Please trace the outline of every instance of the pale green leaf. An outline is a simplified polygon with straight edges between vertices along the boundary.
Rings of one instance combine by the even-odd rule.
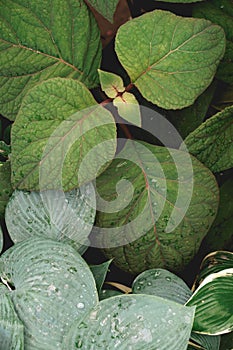
[[[162,269],[150,269],[142,273],[135,279],[133,283],[132,288],[133,293],[138,294],[146,294],[153,295],[161,297],[165,299],[171,300],[177,303],[184,305],[189,298],[193,294],[189,288],[183,280],[172,273],[166,270]]]
[[[109,72],[103,71],[99,69],[98,71],[99,75],[100,82],[102,90],[106,93],[107,96],[111,98],[115,98],[118,94],[124,92],[125,89],[123,81],[121,77],[115,74]]]
[[[5,208],[11,195],[13,191],[11,184],[11,171],[10,162],[8,161],[4,163],[0,163],[0,217],[2,217],[4,216]]]
[[[193,331],[204,334],[213,335],[219,335],[233,331],[233,305],[232,301],[233,291],[233,268],[229,268],[216,273],[214,273],[206,277],[185,305],[190,306],[196,306],[195,318],[194,320]]]
[[[85,350],[94,350],[98,348],[108,350],[117,349],[150,350],[154,349],[167,350],[186,350],[192,326],[195,309],[190,309],[170,301],[153,296],[139,295],[123,295],[109,298],[100,302],[99,304],[81,324],[74,323],[64,340],[63,349],[67,349],[71,350],[79,348]]]
[[[11,157],[12,167],[12,184],[19,189],[34,190],[55,189],[68,191],[92,180],[107,167],[107,162],[114,157],[116,146],[116,127],[113,117],[109,111],[98,105],[86,87],[80,82],[70,79],[55,78],[42,83],[33,88],[24,100],[22,106],[12,129],[12,153]]]
[[[108,258],[114,258],[114,263],[124,270],[134,273],[139,273],[149,268],[163,268],[179,272],[194,256],[199,248],[201,242],[208,231],[216,215],[218,204],[218,187],[215,179],[211,172],[193,157],[189,158],[188,153],[166,148],[129,140],[118,156],[101,176],[97,180],[97,188],[100,196],[105,202],[98,201],[97,225],[101,228],[95,238],[98,246],[103,248]]]
[[[44,349],[48,350],[61,349],[62,338],[76,319],[80,321],[88,314],[97,303],[97,293],[93,276],[89,268],[86,263],[74,249],[68,245],[48,239],[36,238],[31,238],[22,242],[18,243],[3,254],[0,259],[0,275],[3,281],[16,289],[10,292],[16,313],[25,326],[25,350],[33,349],[38,350]]]
[[[0,349],[5,350],[24,350],[24,328],[22,323],[19,319],[15,311],[11,298],[9,294],[0,294]]]
[[[113,101],[113,104],[118,110],[119,115],[127,121],[140,127],[141,125],[141,118],[140,107],[138,103],[138,102],[133,94],[126,92],[125,92],[120,96],[116,97]]]
[[[5,218],[8,231],[14,243],[19,242],[32,236],[38,236],[45,237],[72,244],[81,254],[85,251],[88,245],[88,238],[95,220],[95,198],[91,192],[92,185],[88,184],[83,186],[79,189],[64,193],[59,191],[29,192],[15,190],[7,206],[5,214]]]
[[[212,172],[219,172],[233,167],[233,106],[226,108],[212,117],[202,124],[187,137],[184,142],[190,153],[197,157],[199,161],[206,165]]]
[[[155,104],[163,108],[170,109],[179,109],[191,105],[195,100],[208,86],[211,82],[215,74],[218,64],[224,53],[225,49],[225,39],[224,32],[222,28],[203,19],[185,18],[177,16],[169,12],[157,10],[152,12],[145,14],[121,26],[116,37],[116,52],[121,63],[130,77],[133,84],[135,84],[145,98]]]
[[[230,179],[224,183],[220,188],[220,200],[218,212],[217,216],[207,235],[205,239],[206,245],[209,251],[226,250],[233,251],[233,200],[232,202],[233,194],[233,179]]]
[[[182,137],[183,138],[187,137],[188,135],[198,127],[199,127],[204,120],[214,94],[216,86],[216,82],[214,82],[195,100],[194,104],[181,110],[175,110],[168,111],[168,117],[169,121],[173,124]]]
[[[233,83],[233,24],[232,26],[233,18],[233,2],[228,0],[210,0],[199,4],[195,5],[193,12],[194,17],[204,18],[220,26],[224,29],[227,41],[226,44],[226,51],[224,56],[218,68],[217,73],[217,78],[231,84]]]
[[[119,0],[88,0],[89,3],[104,17],[109,21],[112,23],[113,23],[113,17]]]
[[[220,271],[228,269],[233,267],[233,252],[227,251],[218,251],[208,254],[203,260],[200,268],[200,272],[196,279],[193,289],[196,289],[204,280],[207,277],[211,274],[220,272]]]
[[[101,56],[101,47],[99,30],[93,15],[83,0],[58,0],[52,2],[48,0],[39,1],[35,0],[0,0],[1,12],[1,35],[0,44],[1,54],[0,58],[1,68],[0,89],[1,97],[1,113],[9,119],[14,120],[19,109],[23,98],[32,87],[39,82],[54,77],[71,77],[81,81],[90,88],[98,85],[98,76],[97,69],[99,68]]]
[[[100,293],[106,277],[107,273],[109,269],[110,263],[111,265],[112,260],[110,260],[98,265],[91,265],[89,266],[93,275],[95,279],[97,289],[98,293]]]

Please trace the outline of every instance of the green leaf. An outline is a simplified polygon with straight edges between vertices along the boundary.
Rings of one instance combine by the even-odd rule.
[[[95,198],[91,198],[91,185],[88,184],[77,190],[71,191],[65,194],[59,191],[27,192],[15,190],[6,208],[5,217],[7,228],[13,242],[16,243],[33,236],[47,237],[73,245],[81,254],[85,251],[88,245],[88,238],[95,220]],[[90,206],[90,201],[93,206]]]
[[[14,309],[14,306],[9,295],[10,294],[0,294],[0,349],[9,350],[24,350],[24,328],[22,323],[19,319]]]
[[[54,77],[71,77],[81,81],[90,88],[95,87],[98,83],[98,77],[97,70],[100,64],[101,54],[101,47],[99,30],[93,15],[86,5],[83,0],[58,0],[53,2],[46,0],[39,2],[36,0],[0,0],[2,18],[1,21],[1,37],[0,41],[1,53],[1,77],[0,81],[1,91],[1,113],[9,119],[14,120],[19,109],[23,98],[33,86],[42,81]]]
[[[125,90],[124,83],[121,77],[115,74],[98,69],[98,71],[101,87],[102,89],[106,94],[109,98],[114,98],[120,93],[124,92]]]
[[[210,1],[206,1],[202,3],[195,5],[193,11],[193,16],[195,17],[204,18],[220,26],[224,29],[227,41],[226,44],[226,51],[224,56],[218,68],[217,74],[217,78],[218,78],[228,83],[233,84],[233,28],[232,24],[233,18],[233,5],[232,1],[224,0],[218,1],[220,0],[212,0]]]
[[[133,94],[126,92],[120,96],[116,97],[113,101],[113,104],[118,110],[119,115],[123,118],[129,122],[138,126],[139,127],[141,127],[141,118],[140,107],[138,103],[138,102]]]
[[[116,37],[116,52],[121,63],[130,77],[133,84],[135,84],[145,98],[155,104],[163,108],[170,109],[179,109],[193,104],[195,100],[208,86],[211,82],[215,74],[217,66],[225,51],[225,41],[224,32],[221,27],[214,25],[210,22],[202,19],[185,18],[177,16],[169,12],[157,10],[152,12],[145,14],[121,26]]]
[[[90,181],[95,178],[97,174],[104,170],[107,166],[106,162],[111,160],[115,154],[116,142],[116,126],[112,114],[97,103],[83,84],[77,81],[70,79],[55,78],[42,83],[30,90],[23,102],[20,111],[12,128],[12,182],[14,187],[27,190],[62,189],[68,191]],[[94,151],[89,153],[95,147]]]
[[[64,336],[75,319],[81,321],[90,312],[97,302],[97,293],[93,276],[89,268],[86,263],[74,249],[68,245],[48,239],[36,238],[31,238],[22,242],[18,243],[3,254],[0,259],[0,275],[3,281],[9,285],[15,288],[10,294],[16,312],[18,316],[23,323],[25,328],[25,350],[34,349],[45,349],[49,350],[60,349],[63,336]]]
[[[89,266],[93,275],[95,279],[97,290],[99,294],[101,290],[105,280],[107,273],[109,269],[110,263],[111,265],[112,260],[110,260],[98,265],[91,265]]]
[[[133,283],[132,288],[133,293],[138,294],[146,294],[153,295],[161,297],[165,299],[171,300],[177,303],[184,305],[189,298],[193,294],[189,288],[183,280],[172,273],[166,270],[162,269],[150,269],[142,273],[135,279]]]
[[[98,199],[97,225],[101,228],[96,237],[97,245],[103,248],[108,258],[114,258],[114,263],[124,270],[134,273],[139,273],[149,268],[158,267],[180,272],[194,256],[199,248],[201,242],[208,231],[216,215],[218,204],[218,187],[215,179],[209,170],[193,157],[190,159],[188,153],[139,142],[127,141],[125,147],[109,167],[97,180],[97,187],[100,197],[107,202],[103,204]]]
[[[122,295],[123,293],[121,291],[117,290],[106,289],[102,289],[99,294],[99,299],[102,300],[113,297],[113,296]]]
[[[3,242],[4,242],[2,229],[0,225],[0,254],[3,248]]]
[[[11,170],[10,163],[8,160],[7,162],[1,163],[0,164],[0,217],[2,217],[4,216],[5,208],[11,195],[13,191],[11,184]]]
[[[233,288],[233,268],[229,268],[216,273],[212,274],[205,278],[201,284],[191,297],[186,304],[188,306],[196,306],[195,318],[194,320],[193,331],[204,334],[213,335],[218,335],[231,332],[233,329],[233,306],[232,302]]]
[[[104,17],[109,21],[112,23],[113,23],[113,17],[116,10],[117,5],[119,1],[120,0],[88,0],[89,3]]]
[[[224,334],[221,338],[220,350],[232,350],[233,338],[233,332],[232,332],[228,334]]]
[[[220,272],[220,271],[231,268],[233,267],[233,253],[228,251],[218,251],[208,254],[203,260],[200,268],[200,272],[195,282],[194,286],[195,290],[204,280],[206,278],[211,274]]]
[[[184,143],[188,148],[189,152],[195,156],[213,172],[219,172],[233,167],[233,106],[226,108],[209,119],[195,130],[185,139]]]
[[[158,297],[142,295],[124,295],[114,297],[101,301],[99,304],[81,324],[74,323],[64,340],[63,349],[73,350],[78,348],[87,350],[100,348],[105,350],[118,349],[123,349],[146,350],[153,349],[186,350],[192,326],[195,309],[190,309],[175,303]]]
[[[145,294],[159,296],[165,299],[171,300],[180,304],[184,305],[191,296],[192,292],[183,280],[172,273],[166,270],[162,269],[150,269],[152,270],[147,270],[139,275],[134,281],[132,287],[133,293],[138,294]],[[190,337],[191,341],[195,341],[201,346],[205,347],[206,350],[218,350],[220,342],[220,337],[211,337],[203,335],[198,334],[198,335],[192,332]]]
[[[169,121],[173,124],[182,137],[183,138],[187,137],[190,133],[196,129],[204,120],[207,112],[215,91],[216,86],[215,82],[209,86],[205,92],[200,95],[194,103],[194,104],[181,110],[173,111],[168,111],[168,117]]]
[[[205,239],[206,245],[209,251],[226,250],[233,251],[233,204],[232,200],[233,196],[233,179],[230,179],[224,183],[220,188],[220,200],[218,212],[217,216],[207,235]]]

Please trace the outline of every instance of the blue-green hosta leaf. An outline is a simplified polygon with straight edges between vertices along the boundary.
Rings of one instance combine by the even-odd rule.
[[[220,201],[217,216],[212,226],[205,239],[206,245],[210,251],[225,250],[233,251],[233,200],[232,202],[233,194],[233,179],[230,179],[224,183],[220,188]]]
[[[132,292],[136,294],[144,294],[153,295],[161,297],[165,299],[171,300],[177,303],[184,305],[189,298],[193,294],[189,288],[183,280],[174,274],[166,270],[162,269],[151,269],[145,271],[138,276],[134,281],[132,287]]]
[[[135,84],[145,98],[163,108],[170,109],[179,109],[191,105],[195,100],[208,86],[211,82],[215,74],[218,64],[224,53],[225,49],[225,39],[224,32],[222,28],[203,19],[185,18],[177,16],[169,12],[157,10],[152,12],[145,14],[121,26],[116,37],[116,51],[120,61],[130,77],[133,84]]]
[[[0,163],[0,217],[3,217],[5,212],[5,208],[13,191],[11,184],[11,170],[10,163],[11,162],[7,161],[3,163]]]
[[[217,251],[209,254],[203,259],[200,269],[201,270],[195,282],[193,289],[196,289],[204,280],[207,277],[211,274],[221,272],[219,271],[225,270],[231,268],[233,268],[233,252],[227,251]]]
[[[33,349],[38,350],[45,349],[49,350],[60,349],[63,336],[68,330],[73,322],[77,319],[81,322],[97,303],[97,293],[93,276],[89,268],[86,263],[81,257],[71,246],[48,239],[38,238],[31,238],[22,242],[18,243],[3,254],[0,259],[0,276],[5,283],[16,288],[9,293],[13,302],[15,310],[19,318],[23,322],[25,329],[25,350]]]
[[[113,100],[113,104],[118,110],[119,115],[123,118],[129,122],[138,126],[139,127],[141,127],[141,118],[140,107],[138,102],[134,95],[132,93],[124,92],[123,94],[117,97]]]
[[[91,312],[81,324],[74,323],[64,340],[63,349],[67,349],[71,350],[79,348],[85,350],[105,349],[106,350],[118,349],[149,350],[155,349],[166,350],[186,350],[192,326],[195,309],[190,309],[170,301],[158,297],[142,295],[124,295],[114,297],[101,301],[97,307]]]
[[[3,248],[3,234],[1,226],[0,227],[0,254]]]
[[[185,140],[185,144],[188,148],[189,152],[195,156],[213,172],[217,172],[225,170],[233,167],[233,106],[226,108],[212,117],[202,124],[188,136]]]
[[[105,201],[103,205],[101,201],[97,199],[99,211],[97,215],[97,225],[101,228],[96,236],[97,246],[104,248],[107,258],[114,258],[114,263],[124,270],[134,273],[139,273],[149,268],[159,267],[175,271],[181,270],[193,257],[199,248],[201,242],[211,226],[217,211],[218,203],[218,187],[215,179],[210,171],[194,158],[187,158],[187,153],[172,149],[150,145],[145,143],[128,141],[119,155],[119,159],[115,159],[108,168],[97,180],[97,187],[100,197]],[[131,187],[127,186],[130,181]]]
[[[194,6],[193,13],[194,17],[204,18],[211,21],[213,23],[220,25],[224,29],[227,41],[226,42],[226,51],[224,56],[218,68],[216,77],[230,84],[233,84],[233,28],[232,24],[233,18],[233,5],[232,1],[226,0],[209,0]]]
[[[23,323],[19,319],[15,311],[14,306],[11,299],[9,294],[0,294],[0,349],[5,350],[24,350],[24,330]]]
[[[213,335],[218,335],[231,332],[233,331],[233,305],[232,301],[233,291],[233,268],[229,268],[216,273],[214,273],[206,277],[185,305],[190,306],[196,306],[195,318],[194,320],[193,331],[204,334]]]
[[[29,92],[23,102],[20,111],[12,128],[12,153],[11,157],[12,167],[12,184],[19,189],[34,190],[55,189],[68,191],[90,181],[107,166],[106,162],[112,159],[115,153],[116,143],[116,127],[113,117],[109,111],[98,105],[86,87],[80,82],[70,79],[54,78],[38,85]]]
[[[183,305],[184,305],[191,296],[192,292],[183,280],[172,273],[166,270],[162,269],[150,269],[152,270],[147,270],[141,274],[134,280],[132,288],[132,292],[136,294],[145,294],[159,296],[165,299],[171,300]],[[220,342],[220,337],[209,336],[197,334],[192,331],[190,338],[191,342],[195,341],[197,343],[202,346],[207,350],[218,350]]]
[[[119,93],[123,93],[125,90],[124,83],[121,77],[117,75],[110,72],[103,71],[99,69],[98,71],[101,87],[101,88],[106,94],[109,98],[115,98]]]
[[[115,12],[119,0],[88,0],[89,3],[104,17],[108,20],[108,21],[113,22],[113,16]]]
[[[14,243],[19,242],[32,236],[38,236],[51,238],[60,241],[70,243],[82,254],[88,245],[88,235],[90,234],[95,218],[95,199],[91,190],[92,184],[82,186],[80,189],[73,190],[67,193],[58,191],[30,192],[15,190],[7,206],[5,214],[5,218],[8,231]]]
[[[112,261],[113,260],[109,260],[99,265],[91,265],[89,266],[93,275],[95,279],[96,285],[98,292],[99,293],[100,293],[106,277],[109,267]]]
[[[1,33],[0,46],[1,54],[0,58],[1,68],[0,86],[1,100],[1,113],[10,119],[14,120],[21,104],[23,98],[32,87],[39,82],[54,77],[71,77],[81,81],[90,88],[98,84],[98,78],[97,69],[100,65],[101,53],[101,47],[99,30],[95,20],[92,14],[87,7],[83,0],[59,0],[51,2],[48,0],[38,2],[37,0],[1,0]]]

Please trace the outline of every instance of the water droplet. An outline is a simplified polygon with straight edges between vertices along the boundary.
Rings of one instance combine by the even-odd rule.
[[[77,308],[82,309],[85,307],[84,303],[81,302],[77,304]]]
[[[171,277],[166,277],[166,280],[170,282],[171,281]]]
[[[147,285],[150,286],[153,284],[149,281],[148,283],[147,281]]]

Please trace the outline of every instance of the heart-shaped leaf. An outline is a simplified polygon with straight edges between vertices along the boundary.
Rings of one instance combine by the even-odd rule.
[[[142,295],[125,295],[114,297],[101,301],[97,307],[92,311],[80,325],[74,323],[64,340],[63,349],[67,349],[71,350],[79,348],[85,350],[93,350],[98,348],[107,350],[116,349],[122,349],[147,350],[151,349],[170,350],[186,350],[192,326],[195,309],[190,307],[190,309],[170,301],[158,297]]]
[[[64,193],[59,191],[29,192],[15,190],[7,206],[5,216],[7,228],[13,242],[19,242],[32,236],[42,236],[69,243],[73,245],[81,254],[85,251],[88,245],[88,235],[90,234],[95,218],[95,199],[91,190],[92,185],[88,184],[83,186],[79,189]]]
[[[119,93],[123,93],[125,90],[124,83],[121,77],[117,75],[110,72],[107,72],[99,69],[98,71],[101,87],[102,89],[106,94],[109,98],[115,98]]]
[[[95,279],[97,290],[99,294],[101,290],[105,280],[109,267],[112,261],[113,260],[109,260],[99,265],[91,265],[89,266],[93,275]]]
[[[126,92],[123,93],[123,94],[117,97],[113,100],[113,104],[118,110],[119,115],[123,118],[129,122],[138,126],[139,127],[141,127],[141,116],[139,103],[133,94]]]
[[[92,180],[99,173],[107,167],[106,161],[111,160],[115,154],[116,144],[116,127],[113,117],[109,111],[98,105],[86,87],[80,82],[70,79],[55,78],[42,83],[30,90],[23,102],[20,111],[12,128],[12,182],[15,188],[30,190],[62,189],[68,191]],[[94,151],[90,152],[93,147]],[[80,169],[82,164],[82,172]]]
[[[219,172],[233,167],[233,141],[232,143],[233,135],[233,106],[226,108],[212,117],[202,124],[187,137],[184,142],[188,148],[190,152],[195,156],[213,172]]]
[[[104,17],[109,21],[112,23],[113,21],[113,16],[115,12],[119,0],[88,0],[89,3]]]
[[[203,19],[185,18],[177,16],[169,12],[157,10],[152,12],[145,14],[121,26],[116,37],[116,52],[121,63],[130,77],[133,84],[135,84],[145,98],[155,104],[163,108],[170,109],[179,109],[191,105],[195,100],[208,86],[211,82],[215,74],[219,62],[223,56],[225,49],[225,41],[224,32],[222,28]]]
[[[0,294],[0,349],[5,350],[24,350],[24,328],[22,323],[19,319],[14,309],[14,306],[11,299],[9,294]]]
[[[196,306],[195,318],[193,328],[194,331],[198,333],[213,335],[219,335],[233,331],[233,306],[232,302],[233,288],[233,268],[229,268],[216,273],[212,274],[205,278],[201,284],[191,297],[186,304],[188,306]]]
[[[29,1],[25,0],[5,0],[1,2],[1,37],[0,41],[1,53],[1,77],[0,81],[1,93],[1,113],[10,119],[14,120],[21,104],[23,98],[33,86],[39,82],[54,77],[71,77],[81,81],[90,88],[98,84],[98,78],[97,69],[100,65],[101,53],[101,47],[99,30],[96,21],[83,0],[60,0],[52,3],[48,0],[41,1],[33,0]]]
[[[3,163],[0,163],[0,217],[3,217],[5,212],[5,208],[13,191],[11,184],[11,170],[10,163],[11,162],[7,161]]]
[[[217,73],[217,78],[222,80],[230,84],[233,84],[233,28],[232,24],[233,18],[233,5],[232,1],[224,0],[209,0],[199,4],[196,4],[193,9],[193,17],[204,18],[211,21],[213,23],[220,25],[224,29],[227,41],[226,42],[226,51],[224,56],[218,68]]]
[[[18,316],[23,323],[25,328],[25,350],[32,349],[38,350],[45,349],[49,350],[60,349],[63,336],[68,330],[75,319],[82,321],[86,314],[88,314],[97,302],[97,293],[93,276],[87,264],[71,246],[48,239],[36,238],[31,238],[22,242],[18,243],[3,254],[0,259],[0,279],[14,289],[9,294],[13,302],[15,310]]]
[[[210,171],[194,158],[190,159],[188,154],[174,149],[170,149],[139,142],[128,141],[118,157],[122,159],[115,159],[105,172],[97,180],[97,188],[100,196],[105,202],[98,199],[98,205],[97,224],[100,228],[98,234],[92,235],[92,241],[96,240],[98,246],[104,248],[106,255],[110,258],[114,258],[114,262],[121,268],[132,273],[139,273],[149,268],[160,267],[175,271],[181,270],[193,257],[199,248],[201,242],[211,226],[217,211],[218,203],[218,187],[215,179]]]

